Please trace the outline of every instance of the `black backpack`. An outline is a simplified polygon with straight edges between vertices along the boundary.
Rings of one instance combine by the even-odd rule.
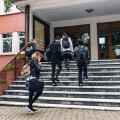
[[[69,48],[70,46],[69,38],[63,38],[62,43],[63,48]]]
[[[44,60],[50,62],[51,58],[50,57],[50,45],[47,46],[49,47],[47,47],[45,52],[44,55]]]
[[[79,46],[77,52],[76,50],[77,61],[80,62],[85,62],[86,58],[86,51],[84,46]]]
[[[27,57],[31,57],[31,56],[33,53],[33,46],[28,46],[26,49],[26,55]]]

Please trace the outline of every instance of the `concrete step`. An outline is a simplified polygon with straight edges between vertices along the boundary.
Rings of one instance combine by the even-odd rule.
[[[59,104],[50,104],[38,103],[34,103],[33,106],[40,107],[45,107],[49,108],[47,107],[52,108],[66,108],[70,109],[68,108],[73,109],[88,109],[103,110],[112,110],[116,111],[120,110],[120,107],[111,107],[97,106],[90,106],[76,105],[65,105],[61,104],[63,105]],[[20,102],[6,101],[0,101],[0,105],[13,106],[27,106],[28,104],[28,102]]]
[[[120,76],[88,76],[88,81],[120,81]],[[61,82],[61,80],[64,81],[78,81],[78,76],[77,75],[75,76],[59,76],[58,78]],[[46,81],[51,81],[52,80],[51,76],[42,76],[43,80]],[[22,77],[23,76],[19,76],[17,79],[17,81],[24,81],[27,79]],[[41,79],[41,78],[40,77],[40,79]]]
[[[77,86],[55,86],[47,85],[49,86],[44,86],[44,91],[73,91],[88,92],[88,91],[91,92],[120,92],[120,86],[79,86],[81,87]],[[12,90],[25,90],[25,85],[9,85],[9,89]]]
[[[114,106],[115,107],[120,107],[120,99],[101,99],[85,98],[74,98],[58,97],[44,97],[40,96],[37,100],[38,103],[42,103],[53,104],[60,104],[75,105],[80,105],[95,106],[104,106],[109,107],[107,106],[112,107]],[[23,96],[7,95],[2,95],[1,94],[0,99],[4,101],[8,101],[23,102],[27,102],[28,100],[28,96]]]
[[[85,81],[84,79],[83,84],[85,86],[113,86],[111,85],[116,86],[120,85],[120,81],[87,81],[89,80]],[[78,81],[68,81],[64,80],[63,82],[61,79],[58,83],[57,81],[57,85],[60,86],[78,86]],[[16,85],[25,85],[26,83],[26,81],[14,81],[13,84]],[[48,81],[44,80],[44,84],[47,85],[52,85],[52,81],[50,80]]]
[[[88,72],[88,76],[115,76],[119,75],[120,77],[120,71],[101,71],[99,72]],[[78,74],[78,72],[72,72],[66,71],[68,72],[62,72],[61,71],[60,76],[77,76]],[[53,73],[51,72],[41,72],[42,77],[43,76],[47,76],[45,75],[49,76]]]
[[[109,63],[120,63],[120,59],[115,59],[111,60],[90,60],[91,65],[92,64],[96,64]],[[42,62],[42,64],[47,64],[47,65],[52,63],[48,62]],[[69,62],[71,63],[69,64],[72,64],[77,63],[73,60]],[[64,61],[63,62],[64,64]]]
[[[97,72],[103,71],[101,72],[106,71],[120,71],[120,67],[88,67],[88,72],[96,72],[99,71]],[[42,68],[41,67],[41,72],[51,72],[51,69],[53,68],[49,67],[44,68],[46,67]],[[78,72],[78,68],[77,67],[75,68],[69,68],[69,73],[70,72]],[[62,68],[62,72],[68,72],[68,70],[66,68]],[[58,69],[57,66],[56,69]]]
[[[90,67],[120,67],[120,63],[101,63],[99,64],[90,64]],[[43,64],[42,66],[43,68],[48,67],[52,68],[51,67],[51,64]],[[77,63],[72,63],[74,64],[69,64],[70,68],[73,67],[77,67]],[[62,65],[64,69],[65,65],[65,64],[63,63]]]
[[[51,97],[61,97],[76,98],[90,98],[105,99],[120,99],[120,93],[118,92],[79,92],[79,91],[77,92],[73,91],[75,92],[71,91],[43,91],[43,94],[40,96],[48,97],[46,96]],[[27,96],[29,95],[29,91],[25,90],[6,90],[4,91],[5,95],[14,95],[23,96]]]

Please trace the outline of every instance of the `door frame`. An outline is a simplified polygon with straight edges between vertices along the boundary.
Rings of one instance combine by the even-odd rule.
[[[120,27],[116,28],[111,28],[112,24],[118,23],[119,22],[120,25],[120,21],[114,21],[116,22],[109,22],[101,23],[97,23],[97,35],[98,49],[98,60],[103,60],[116,59],[113,55],[112,41],[112,37],[111,34],[112,36],[112,31],[119,30],[120,30]],[[103,32],[101,31],[108,31],[108,35],[110,35],[108,37],[109,41],[108,39],[109,43],[109,59],[101,59],[100,56],[100,52],[99,39],[99,32]],[[99,25],[101,24],[108,24],[108,28],[106,29],[99,29]],[[112,50],[111,51],[111,49],[112,49]]]
[[[89,35],[89,44],[90,52],[89,50],[90,56],[90,60],[91,58],[91,41],[90,28],[90,24],[86,24],[84,25],[77,25],[69,26],[55,27],[54,30],[54,39],[55,37],[55,36],[63,34],[61,33],[57,33],[56,35],[56,31],[55,33],[56,29],[63,29],[68,28],[66,29],[73,28],[74,27],[79,28],[78,30],[79,30],[79,31],[76,30],[77,31],[72,32],[74,31],[70,32],[67,31],[69,34],[73,34],[78,33],[78,39],[80,39],[80,34],[83,33],[88,33]],[[89,26],[89,30],[80,31],[80,30],[80,28],[81,26]],[[65,32],[66,32],[66,31],[62,31]]]

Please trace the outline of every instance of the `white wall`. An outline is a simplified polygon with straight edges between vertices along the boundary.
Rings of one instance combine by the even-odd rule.
[[[2,0],[0,0],[0,15],[3,15],[16,13],[22,12],[16,8],[16,5],[12,4],[11,11],[11,12],[4,13],[4,1]]]
[[[75,25],[79,25],[90,24],[90,28],[91,42],[91,59],[94,60],[98,60],[98,52],[97,37],[97,23],[108,22],[116,21],[120,21],[120,14],[115,15],[103,16],[98,17],[88,18],[82,19],[70,20],[55,22],[52,23],[53,29],[56,27],[70,26]],[[51,37],[50,36],[51,42],[54,38],[54,29]]]

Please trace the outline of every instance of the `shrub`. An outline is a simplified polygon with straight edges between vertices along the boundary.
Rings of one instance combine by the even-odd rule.
[[[15,66],[13,65],[9,65],[3,70],[15,70]]]
[[[15,58],[17,59],[25,59],[25,56],[19,56],[17,57]]]
[[[4,80],[0,80],[0,84],[3,84],[4,82]]]

